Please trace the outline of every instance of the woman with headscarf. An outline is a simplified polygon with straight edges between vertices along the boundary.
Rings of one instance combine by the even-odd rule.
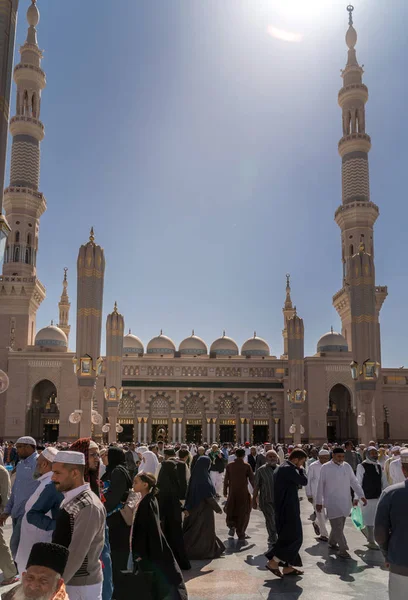
[[[159,462],[157,457],[155,453],[151,451],[147,450],[142,455],[142,459],[138,470],[138,474],[144,472],[153,474],[156,478],[159,467]]]
[[[216,491],[209,472],[211,461],[208,456],[200,456],[197,461],[190,480],[185,505],[185,518],[183,527],[184,541],[187,555],[190,560],[198,560],[219,558],[225,550],[225,546],[216,535],[215,528],[214,512],[222,513],[222,509],[216,501]]]
[[[130,526],[127,525],[120,511],[124,507],[129,491],[132,486],[132,481],[126,467],[125,455],[122,449],[115,447],[110,447],[108,451],[108,464],[105,473],[102,478],[104,485],[103,493],[105,502],[105,507],[107,514],[107,523],[109,530],[109,535],[111,550],[113,581],[114,588],[118,585],[120,580],[123,576],[121,572],[126,571],[129,553],[129,544]],[[115,598],[115,590],[112,597]]]

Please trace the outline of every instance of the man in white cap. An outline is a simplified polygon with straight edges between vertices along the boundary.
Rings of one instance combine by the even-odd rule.
[[[316,500],[317,490],[322,466],[330,460],[330,452],[322,447],[318,454],[318,460],[311,464],[310,464],[308,472],[308,482],[306,488],[306,494],[309,501],[313,506],[316,512]],[[327,519],[326,509],[316,513],[316,521],[312,522],[316,535],[319,535],[319,541],[328,542]]]
[[[405,448],[401,447],[399,455],[390,463],[389,468],[389,477],[393,485],[399,483],[404,483],[405,479],[402,469],[401,460],[401,453]]]
[[[13,532],[10,541],[10,547],[13,558],[15,558],[17,553],[20,537],[20,531],[26,503],[39,485],[37,480],[33,477],[36,467],[38,455],[36,451],[36,442],[31,436],[23,436],[18,439],[16,443],[17,452],[20,459],[16,467],[16,475],[11,495],[4,512],[0,516],[0,527],[3,526],[9,516],[12,516]]]
[[[385,463],[384,466],[384,472],[386,479],[388,485],[392,485],[393,481],[391,475],[390,470],[392,462],[398,459],[400,454],[401,449],[399,445],[398,445],[391,447],[391,455]]]
[[[56,490],[55,485],[51,482],[52,472],[52,464],[58,451],[56,448],[50,447],[44,449],[42,453],[38,456],[36,469],[34,476],[39,483],[38,487],[27,501],[25,507],[25,513],[22,522],[20,540],[17,553],[15,560],[20,574],[24,572],[33,545],[38,542],[51,542],[53,531],[55,529],[56,517],[59,511],[59,507],[63,499],[62,494]]]
[[[68,548],[70,554],[64,573],[64,579],[67,584],[67,592],[70,600],[102,600],[102,586],[103,578],[100,558],[104,545],[106,512],[99,498],[91,491],[90,484],[85,482],[84,478],[85,468],[85,457],[82,452],[66,451],[59,451],[54,460],[52,480],[58,490],[64,494],[52,541]]]
[[[402,449],[401,454],[401,467],[404,477],[404,482],[387,487],[384,491],[379,501],[375,518],[375,538],[385,557],[386,565],[389,569],[389,600],[406,600],[408,587],[408,554],[407,550],[408,530],[408,449]]]
[[[379,499],[381,495],[383,487],[383,475],[381,466],[378,461],[378,452],[376,446],[368,446],[366,453],[366,458],[362,463],[357,466],[357,470],[356,477],[364,492],[365,497],[367,500],[367,505],[362,507],[362,512],[364,524],[364,528],[361,532],[366,536],[368,543],[368,549],[379,550],[374,538],[374,525],[375,515]]]

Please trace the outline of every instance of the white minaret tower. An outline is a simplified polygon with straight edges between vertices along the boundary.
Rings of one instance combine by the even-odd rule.
[[[64,268],[63,290],[59,304],[59,322],[58,327],[63,330],[69,340],[70,327],[69,322],[69,318],[70,304],[68,294],[68,287],[67,274],[68,268]]]
[[[7,219],[12,229],[7,241],[3,269],[3,275],[0,280],[0,349],[10,347],[18,350],[34,343],[36,314],[39,306],[45,297],[45,289],[36,276],[36,263],[38,247],[39,220],[46,208],[46,201],[39,189],[40,165],[40,143],[44,136],[44,126],[40,120],[41,94],[46,85],[45,73],[41,68],[42,53],[37,44],[36,27],[39,21],[39,12],[36,5],[36,0],[33,0],[27,12],[28,32],[26,41],[20,49],[21,60],[14,70],[14,80],[17,87],[16,102],[16,115],[10,120],[10,132],[13,138],[11,160],[10,186],[4,191],[4,207]]]

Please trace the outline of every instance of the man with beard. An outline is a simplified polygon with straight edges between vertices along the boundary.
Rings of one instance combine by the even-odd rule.
[[[85,463],[84,453],[70,451],[61,451],[56,455],[53,465],[53,474],[52,478],[58,491],[62,491],[64,495],[52,540],[66,547],[71,552],[64,572],[64,576],[67,583],[67,591],[70,600],[102,600],[102,586],[103,578],[100,558],[104,545],[106,518],[106,512],[99,498],[91,490],[90,485],[84,481]]]
[[[20,541],[16,557],[16,562],[20,575],[25,569],[30,552],[33,545],[38,542],[51,542],[52,536],[63,495],[57,491],[51,480],[52,474],[52,464],[56,455],[58,452],[56,448],[51,447],[43,450],[37,460],[37,466],[34,475],[35,479],[39,482],[39,486],[27,501],[21,527]]]
[[[244,462],[245,454],[245,450],[241,448],[236,450],[236,460],[227,465],[224,482],[224,497],[228,498],[225,506],[226,520],[227,526],[229,529],[228,537],[234,537],[236,532],[239,541],[244,542],[246,529],[249,523],[251,508],[251,497],[248,490],[248,484],[254,485],[255,481],[253,472],[249,464]]]
[[[322,447],[318,454],[318,460],[310,464],[307,476],[308,480],[306,488],[306,494],[309,501],[313,505],[315,512],[316,510],[316,501],[317,491],[322,465],[330,461],[330,452]],[[319,540],[327,543],[329,535],[327,529],[327,515],[325,509],[320,512],[316,512],[316,516],[316,521],[313,521],[313,526],[316,534]]]
[[[25,571],[22,575],[22,583],[12,589],[2,596],[3,600],[69,600],[62,576],[68,560],[69,552],[65,547],[56,544],[39,542],[34,545],[31,550]]]
[[[368,548],[374,550],[380,550],[375,542],[374,531],[375,516],[377,507],[383,488],[383,477],[381,465],[378,462],[378,452],[375,446],[369,446],[366,453],[366,458],[362,463],[357,466],[357,479],[363,490],[367,501],[367,505],[362,507],[362,512],[364,524],[364,528],[362,532],[368,540]]]
[[[279,459],[277,454],[274,450],[269,450],[266,454],[266,463],[257,469],[255,476],[255,484],[253,494],[253,508],[258,509],[258,495],[259,497],[259,508],[262,512],[264,516],[268,533],[268,551],[272,548],[276,541],[277,537],[275,520],[274,497],[274,473],[278,465]]]
[[[19,544],[21,524],[24,516],[25,506],[28,499],[40,484],[33,477],[36,467],[36,463],[38,456],[36,449],[36,442],[31,436],[25,436],[18,439],[16,443],[17,454],[20,459],[16,467],[16,477],[12,489],[12,493],[4,511],[0,516],[0,527],[3,526],[9,516],[12,515],[13,531],[10,541],[10,547],[13,558],[16,556]]]

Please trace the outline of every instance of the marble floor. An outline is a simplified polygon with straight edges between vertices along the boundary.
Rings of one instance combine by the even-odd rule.
[[[353,560],[344,561],[329,553],[328,544],[317,542],[310,519],[311,506],[304,497],[304,492],[301,492],[301,502],[304,538],[304,543],[301,552],[305,573],[303,577],[278,579],[265,569],[266,560],[264,556],[267,538],[262,514],[253,510],[247,533],[250,537],[244,544],[228,538],[224,515],[216,515],[216,526],[218,535],[224,542],[227,548],[225,556],[213,561],[194,561],[192,570],[184,573],[189,594],[189,600],[299,600],[367,600],[386,600],[388,596],[387,588],[388,574],[383,567],[382,554],[378,551],[368,550],[365,545],[365,538],[357,531],[349,519],[346,526],[346,535]],[[11,525],[7,524],[5,528],[6,539],[10,539]],[[0,593],[5,592],[8,588],[1,588]]]

